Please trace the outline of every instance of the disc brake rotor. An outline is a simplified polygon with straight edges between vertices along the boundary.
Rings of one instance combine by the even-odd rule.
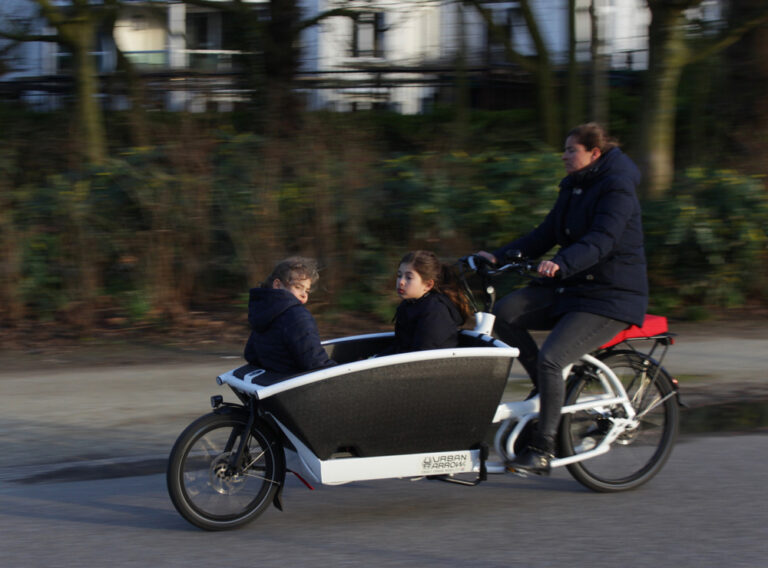
[[[217,493],[224,495],[233,495],[239,492],[244,486],[246,478],[241,472],[233,470],[229,463],[230,453],[229,452],[220,455],[212,461],[209,473],[210,484]]]

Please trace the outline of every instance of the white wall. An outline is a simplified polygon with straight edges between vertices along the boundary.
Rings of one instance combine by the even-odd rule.
[[[148,51],[162,51],[166,49],[167,36],[166,25],[166,20],[160,16],[157,12],[137,7],[129,7],[121,13],[115,24],[114,33],[114,38],[118,46],[125,52]]]

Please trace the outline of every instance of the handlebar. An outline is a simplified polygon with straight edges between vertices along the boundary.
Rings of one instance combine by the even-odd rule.
[[[460,277],[468,297],[477,311],[492,312],[496,297],[496,291],[491,282],[492,278],[501,274],[513,271],[530,278],[534,278],[531,272],[535,273],[539,263],[525,258],[519,253],[506,256],[514,258],[504,264],[497,266],[486,258],[480,255],[470,255],[460,258],[459,263],[464,269]],[[466,269],[480,277],[481,281],[481,290],[484,297],[482,310],[477,304],[475,297],[467,280]]]
[[[480,255],[469,255],[460,259],[460,262],[467,266],[470,270],[484,276],[495,276],[506,272],[513,271],[521,273],[536,271],[539,263],[519,256],[516,260],[510,261],[500,266],[496,266],[486,258]]]

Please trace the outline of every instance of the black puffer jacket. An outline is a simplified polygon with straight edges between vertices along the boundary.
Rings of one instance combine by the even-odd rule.
[[[647,305],[648,293],[641,213],[636,188],[640,180],[640,172],[633,162],[617,147],[608,151],[588,168],[565,177],[561,182],[557,201],[543,222],[531,232],[494,252],[500,262],[507,251],[519,250],[528,258],[539,258],[558,244],[561,248],[551,260],[560,266],[560,279],[541,278],[541,284],[556,286],[561,296],[555,307],[557,313],[581,311],[597,314],[633,324],[642,324]]]
[[[249,321],[252,331],[245,347],[244,357],[250,363],[278,373],[294,373],[334,365],[321,345],[316,323],[311,314],[301,302],[286,289],[254,288],[250,290],[249,309]]]
[[[463,317],[453,302],[443,294],[435,292],[430,292],[416,300],[405,300],[398,306],[395,316],[395,337],[394,342],[382,355],[392,354],[423,350],[457,347],[459,327],[463,322]]]

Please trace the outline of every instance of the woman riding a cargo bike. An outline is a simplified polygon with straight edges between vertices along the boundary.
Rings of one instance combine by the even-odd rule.
[[[611,492],[636,488],[656,475],[669,456],[679,427],[676,384],[660,364],[672,340],[664,318],[645,315],[648,298],[640,207],[635,193],[640,171],[598,125],[591,123],[574,128],[566,137],[563,161],[567,172],[552,210],[534,230],[491,253],[481,251],[460,261],[467,293],[476,299],[469,276],[480,280],[475,330],[461,330],[455,347],[392,353],[393,332],[344,337],[325,342],[313,358],[337,364],[299,373],[275,373],[250,364],[218,376],[217,383],[229,385],[239,400],[225,403],[220,395],[212,397],[213,412],[192,423],[180,436],[171,453],[167,475],[169,492],[176,509],[190,522],[209,531],[231,528],[250,522],[272,503],[280,508],[286,473],[293,472],[308,485],[388,478],[428,478],[474,486],[492,473],[544,474],[563,465],[582,484],[596,491]],[[505,392],[513,362],[518,357],[537,388],[524,400],[506,401]],[[494,278],[512,272],[537,274],[530,283],[495,302]],[[534,342],[529,329],[551,329],[541,348]],[[639,341],[652,346],[647,353],[635,348]],[[554,248],[554,256],[532,263],[526,258],[542,258]]]

